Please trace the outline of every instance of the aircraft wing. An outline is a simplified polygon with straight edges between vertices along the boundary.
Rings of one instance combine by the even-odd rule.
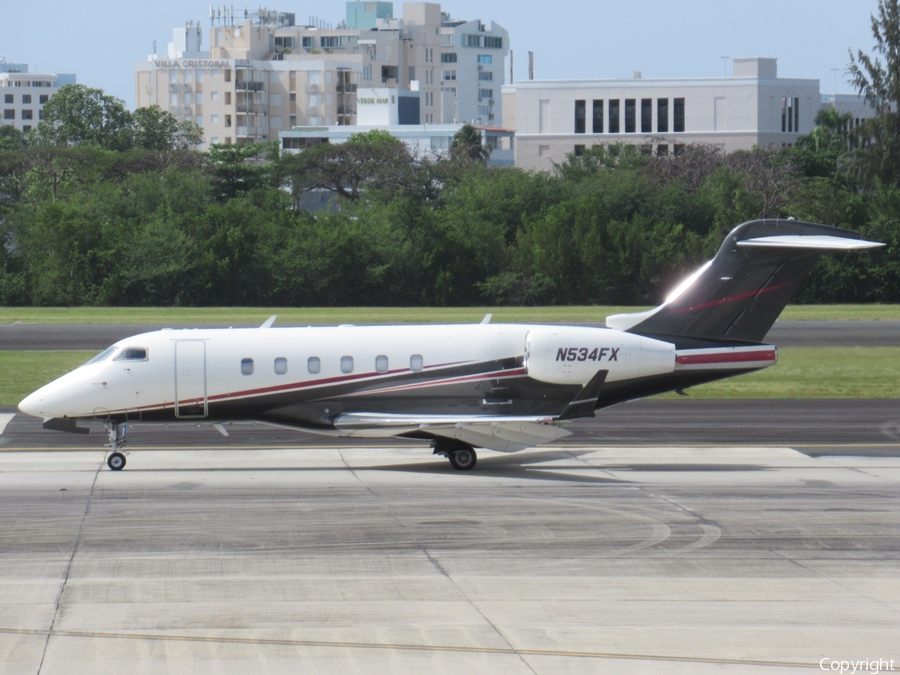
[[[340,436],[374,438],[392,437],[415,432],[423,432],[432,435],[456,439],[472,445],[503,452],[513,452],[568,436],[572,433],[554,422],[553,418],[545,416],[531,417],[474,416],[467,417],[434,415],[430,416],[397,415],[373,413],[349,413],[338,416],[334,422]]]

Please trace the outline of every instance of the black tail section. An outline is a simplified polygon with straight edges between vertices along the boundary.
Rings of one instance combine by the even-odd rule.
[[[860,234],[830,226],[793,220],[767,219],[747,222],[735,228],[728,236],[713,259],[691,277],[658,308],[642,314],[616,315],[607,319],[607,326],[645,335],[674,336],[719,340],[761,342],[785,306],[820,255],[829,251],[867,248],[883,245],[862,240]]]

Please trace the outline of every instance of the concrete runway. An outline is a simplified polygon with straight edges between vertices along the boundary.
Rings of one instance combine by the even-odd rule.
[[[687,401],[646,401],[615,407],[580,425],[568,443],[507,455],[482,450],[474,472],[456,472],[421,444],[392,442],[385,448],[250,425],[232,425],[227,439],[208,426],[133,426],[128,467],[120,473],[105,468],[102,436],[77,436],[41,430],[39,422],[5,408],[0,415],[0,673],[580,673],[821,673],[821,660],[900,659],[900,404],[896,401]]]
[[[157,324],[135,325],[98,325],[92,324],[70,325],[0,324],[0,350],[101,350],[121,339],[141,333],[160,329],[165,326]],[[900,346],[900,321],[777,321],[766,337],[766,341],[781,346]],[[169,326],[177,329],[195,326]]]

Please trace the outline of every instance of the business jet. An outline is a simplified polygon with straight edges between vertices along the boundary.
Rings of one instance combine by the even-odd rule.
[[[728,235],[715,257],[683,281],[659,307],[645,312],[609,316],[604,327],[498,324],[489,321],[468,325],[273,327],[274,316],[257,329],[162,329],[123,339],[81,366],[29,395],[18,405],[21,412],[45,418],[44,428],[86,433],[77,420],[101,420],[109,436],[107,465],[114,471],[125,467],[125,430],[131,422],[258,421],[344,437],[430,439],[434,454],[446,456],[454,469],[469,470],[477,463],[476,447],[509,453],[569,436],[566,423],[617,403],[685,388],[769,367],[777,361],[777,348],[761,341],[818,257],[828,251],[872,248],[883,244],[862,240],[859,234],[834,227],[788,219],[764,219],[742,223]]]

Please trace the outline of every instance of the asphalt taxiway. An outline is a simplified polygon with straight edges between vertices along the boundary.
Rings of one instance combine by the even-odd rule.
[[[158,330],[167,327],[161,324],[0,324],[0,350],[100,350],[124,338],[146,332]],[[782,346],[900,346],[900,321],[777,321],[767,335],[765,341]],[[195,325],[170,325],[171,328],[193,328]],[[235,328],[256,326],[234,324]],[[227,328],[227,325],[205,326]],[[600,323],[583,325],[605,326]]]
[[[40,429],[40,422],[5,408],[0,418],[0,673],[192,672],[263,673],[820,673],[822,660],[900,659],[900,401],[642,401],[613,408],[580,425],[566,443],[509,454],[481,451],[473,472],[455,472],[420,443],[347,442],[254,425],[226,425],[227,437],[208,425],[133,426],[128,467],[119,473],[106,469],[101,435],[77,436]]]

